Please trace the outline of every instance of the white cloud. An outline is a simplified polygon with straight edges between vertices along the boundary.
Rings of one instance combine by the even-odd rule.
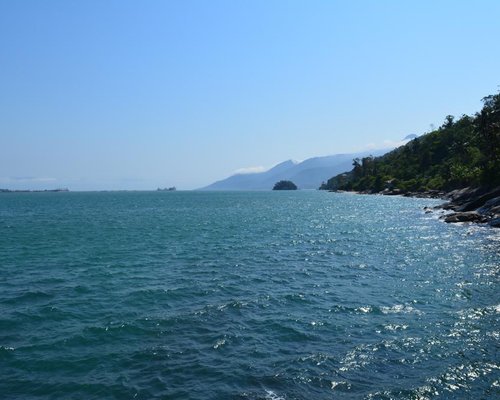
[[[241,168],[234,171],[234,174],[250,174],[259,173],[267,171],[267,168],[266,168],[262,166],[255,166],[251,167]]]
[[[411,140],[402,140],[398,141],[388,140],[384,140],[383,144],[384,144],[385,147],[393,147],[395,148],[404,145],[410,141]]]
[[[404,145],[410,141],[410,139],[406,139],[408,140],[393,141],[395,140],[385,140],[381,143],[369,143],[365,145],[365,149],[368,150],[379,150],[396,148]]]

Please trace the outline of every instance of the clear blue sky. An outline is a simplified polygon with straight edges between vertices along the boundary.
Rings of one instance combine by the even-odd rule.
[[[100,189],[147,189],[174,185],[182,189],[195,188],[227,176],[239,168],[259,166],[269,167],[280,161],[383,147],[385,141],[396,141],[410,133],[428,132],[430,124],[440,125],[447,114],[459,115],[480,110],[482,97],[497,92],[500,84],[500,1],[412,1],[234,1],[113,1],[69,0],[53,1],[1,0],[0,11],[0,187],[34,188],[66,186],[75,190]]]

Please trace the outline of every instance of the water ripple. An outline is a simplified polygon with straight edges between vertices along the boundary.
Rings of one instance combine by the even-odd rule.
[[[500,360],[499,233],[485,228],[452,226],[422,212],[422,207],[436,204],[434,200],[348,195],[301,191],[294,193],[112,193],[10,194],[0,199],[1,224],[10,233],[0,236],[0,391],[5,398],[167,399],[373,399],[500,398]]]

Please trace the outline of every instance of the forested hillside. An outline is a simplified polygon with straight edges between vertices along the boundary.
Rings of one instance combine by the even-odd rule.
[[[332,190],[347,190],[379,192],[385,189],[398,190],[405,192],[417,192],[431,190],[451,190],[468,186],[500,186],[500,94],[487,96],[483,100],[483,107],[481,111],[472,116],[464,115],[457,120],[452,116],[447,116],[442,126],[436,130],[419,137],[381,157],[368,157],[353,160],[353,169],[349,172],[335,176],[322,185],[319,189]]]

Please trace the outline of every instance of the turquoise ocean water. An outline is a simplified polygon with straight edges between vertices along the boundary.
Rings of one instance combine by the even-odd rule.
[[[212,193],[198,192],[62,193],[0,194],[0,398],[7,399],[480,399],[500,398],[500,290],[500,231],[474,226],[447,225],[421,209],[440,201],[417,199],[299,191],[295,192]]]

